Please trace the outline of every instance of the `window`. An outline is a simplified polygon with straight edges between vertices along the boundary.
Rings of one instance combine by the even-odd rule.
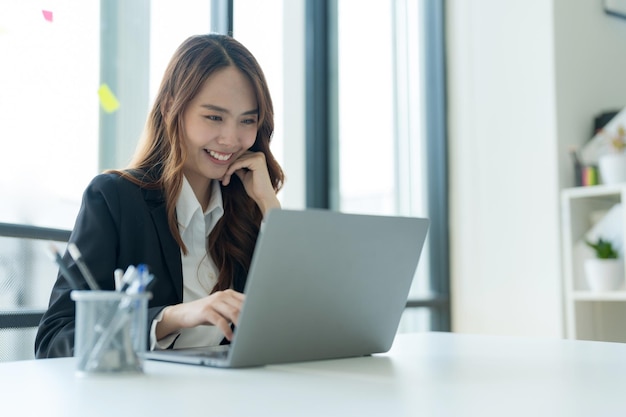
[[[303,24],[303,2],[296,0],[287,1],[279,0],[234,0],[233,36],[247,47],[256,58],[265,74],[273,101],[275,118],[275,130],[272,140],[271,149],[286,174],[285,184],[278,196],[283,207],[295,209],[304,208],[304,102],[303,98],[304,86],[304,63],[302,46],[304,41]]]
[[[422,254],[401,328],[406,330],[449,329],[449,310],[447,264],[447,193],[445,157],[445,131],[439,127],[445,123],[443,100],[443,66],[439,61],[442,55],[442,5],[440,1],[425,0],[421,2],[398,0],[363,2],[350,0],[307,1],[307,48],[312,51],[307,57],[308,106],[307,149],[314,152],[307,155],[307,204],[358,213],[427,217],[431,219],[430,233]],[[433,241],[438,250],[430,251]]]
[[[0,206],[0,223],[26,225],[71,230],[80,205],[83,190],[94,175],[106,168],[125,166],[133,153],[166,65],[176,47],[189,35],[210,32],[211,0],[187,0],[183,2],[163,2],[111,0],[103,2],[60,0],[44,4],[14,0],[3,0],[0,4],[0,52],[4,62],[0,69],[0,124],[3,140],[0,155],[0,188],[4,194]],[[0,237],[0,311],[45,309],[58,268],[48,257],[50,242],[31,239]],[[33,358],[34,328],[20,330],[0,329],[0,360]],[[102,110],[97,91],[102,84],[107,84],[120,103],[118,110],[109,114]],[[63,241],[56,245],[63,251]]]
[[[37,3],[14,0],[5,0],[0,3],[0,52],[3,64],[0,68],[0,125],[3,149],[0,153],[0,187],[3,191],[3,202],[0,206],[0,221],[4,222],[36,225],[69,229],[73,224],[83,188],[97,170],[98,128],[99,8],[98,2],[54,2],[51,20],[47,20]]]
[[[0,157],[0,188],[3,194],[0,210],[0,222],[33,225],[51,228],[71,229],[77,212],[83,188],[97,170],[98,128],[99,2],[80,2],[62,1],[54,2],[54,9],[44,11],[35,3],[16,0],[7,0],[0,3],[0,53],[3,63],[0,67],[0,126],[3,136]],[[45,308],[56,273],[56,266],[47,257],[49,242],[27,239],[0,237],[0,310]],[[33,358],[33,341],[35,329],[17,330],[0,329],[0,360]]]
[[[393,0],[364,3],[351,0],[337,0],[337,87],[338,183],[338,209],[342,211],[373,214],[429,217],[423,120],[424,116],[421,106],[424,92],[422,86],[421,11],[418,2]],[[409,298],[414,299],[429,295],[428,245],[425,245]],[[401,329],[421,330],[430,328],[429,311],[426,307],[406,310]]]

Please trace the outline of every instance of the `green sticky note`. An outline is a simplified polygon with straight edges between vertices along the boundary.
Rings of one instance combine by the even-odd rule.
[[[100,102],[105,112],[110,113],[115,112],[119,108],[120,104],[116,97],[107,84],[102,84],[98,90],[98,94],[100,99]]]

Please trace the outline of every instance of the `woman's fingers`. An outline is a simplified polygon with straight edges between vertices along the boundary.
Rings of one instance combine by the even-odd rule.
[[[230,323],[224,316],[215,311],[211,311],[209,315],[209,321],[215,326],[221,330],[227,340],[232,341],[233,333],[231,328]]]
[[[216,293],[218,295],[219,300],[214,307],[217,312],[225,319],[237,325],[238,323],[239,315],[243,301],[243,294],[230,290]]]
[[[214,325],[219,328],[228,340],[232,339],[233,333],[231,327],[231,323],[238,325],[239,314],[245,297],[243,294],[231,290],[217,292],[201,300],[206,300],[204,307],[204,319],[206,323]]]
[[[247,152],[242,155],[229,166],[222,180],[222,185],[227,186],[230,182],[231,178],[235,173],[239,173],[242,171],[252,171],[258,168],[251,157],[251,156],[255,156],[256,153],[252,152]],[[261,152],[260,155],[264,156]]]
[[[273,192],[273,188],[269,176],[265,156],[262,152],[247,152],[231,164],[222,179],[222,184],[226,186],[230,183],[232,175],[237,175],[241,180],[247,192],[251,197],[255,198],[258,194],[270,191]]]
[[[264,216],[269,209],[281,207],[278,200],[270,178],[265,155],[261,152],[247,152],[231,164],[222,179],[222,185],[227,186],[230,182],[233,175],[237,175],[241,181],[247,194],[256,202]]]
[[[159,340],[167,335],[185,328],[190,328],[202,325],[213,325],[219,328],[228,340],[232,339],[233,333],[230,327],[231,323],[238,324],[239,316],[245,297],[243,294],[230,289],[223,291],[219,291],[208,296],[194,301],[166,307],[163,311],[164,312],[163,319],[157,325],[157,339]]]

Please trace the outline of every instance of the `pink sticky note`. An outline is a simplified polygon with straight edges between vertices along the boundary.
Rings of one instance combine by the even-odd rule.
[[[49,22],[53,22],[53,12],[51,11],[46,10],[42,10],[42,13],[45,20]]]

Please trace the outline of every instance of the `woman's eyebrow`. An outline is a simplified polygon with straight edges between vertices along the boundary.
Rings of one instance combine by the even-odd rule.
[[[202,104],[201,107],[206,109],[209,110],[216,111],[224,113],[231,113],[226,109],[215,105],[209,104]]]
[[[222,107],[210,104],[202,104],[201,107],[210,110],[228,114],[232,114],[229,110]],[[258,108],[256,109],[249,110],[241,114],[244,115],[255,115],[259,113]]]
[[[252,109],[241,114],[243,115],[258,115],[259,112],[257,107],[257,109]]]

